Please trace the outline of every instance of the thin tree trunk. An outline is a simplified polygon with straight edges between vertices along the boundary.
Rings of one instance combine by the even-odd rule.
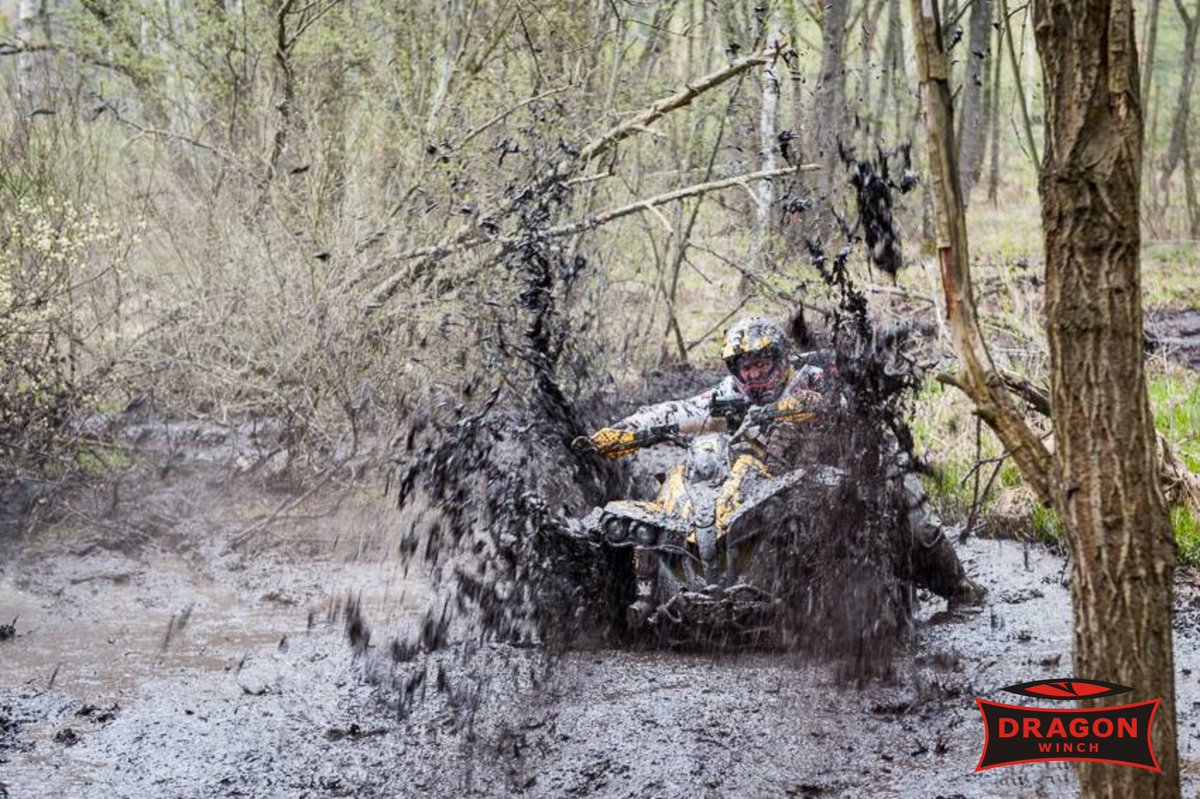
[[[970,11],[967,63],[963,93],[963,108],[961,120],[960,153],[960,164],[964,202],[969,203],[971,193],[980,176],[986,145],[986,99],[985,84],[992,12],[991,0],[973,0]]]
[[[1190,105],[1193,98],[1197,36],[1200,31],[1200,10],[1189,16],[1182,0],[1175,0],[1175,6],[1184,25],[1185,34],[1184,47],[1182,53],[1182,74],[1169,143],[1162,165],[1160,177],[1160,188],[1166,191],[1171,177],[1182,156],[1187,123],[1190,113]]]
[[[992,94],[990,112],[990,121],[991,157],[988,184],[988,202],[995,206],[998,201],[998,188],[1000,172],[1001,144],[1000,101],[1003,59],[1000,54],[1003,45],[1004,29],[1001,25],[996,32],[996,46],[994,50],[993,63]]]
[[[1193,238],[1200,238],[1200,202],[1198,202],[1190,149],[1190,132],[1185,132],[1182,157],[1182,161],[1185,191],[1185,198],[1189,220],[1188,235]]]
[[[1046,316],[1051,365],[1052,419],[1055,437],[1053,503],[1063,521],[1071,557],[1071,589],[1074,611],[1074,673],[1134,687],[1131,702],[1162,698],[1151,735],[1162,774],[1104,763],[1078,763],[1080,793],[1088,797],[1176,797],[1180,796],[1171,622],[1175,550],[1158,472],[1154,428],[1143,372],[1143,318],[1141,302],[1139,198],[1143,139],[1131,0],[1036,0],[1036,37],[1043,67],[1046,102],[1046,154],[1040,184],[1046,269]]]
[[[17,58],[17,87],[20,106],[19,115],[27,118],[32,111],[42,107],[45,82],[48,76],[45,67],[46,53],[31,49],[37,44],[39,28],[45,30],[43,5],[42,0],[19,0],[16,32],[16,40],[21,50]]]
[[[1154,66],[1158,25],[1160,6],[1160,0],[1149,0],[1150,6],[1147,15],[1147,32],[1143,49],[1143,64],[1141,68],[1142,79],[1140,97],[1144,106],[1150,95],[1150,87]]]
[[[1016,50],[1012,29],[1012,16],[1009,11],[1007,0],[1000,0],[1000,7],[1006,44],[1021,112],[1021,121],[1029,156],[1036,170],[1041,162],[1033,134],[1028,101],[1026,95],[1026,87],[1022,84],[1020,65]]]
[[[816,152],[815,159],[822,169],[818,180],[822,194],[828,198],[838,182],[838,142],[844,128],[845,101],[844,96],[844,61],[843,54],[847,16],[848,0],[826,0],[823,24],[823,51],[813,110]]]
[[[918,72],[931,175],[930,186],[936,220],[938,259],[945,296],[946,315],[952,329],[960,364],[959,374],[946,379],[969,395],[980,418],[993,429],[1038,497],[1044,500],[1050,497],[1050,456],[1042,442],[1023,421],[996,370],[978,324],[970,272],[966,223],[957,163],[949,75],[944,52],[936,0],[911,0]]]
[[[759,76],[760,83],[759,150],[761,170],[771,171],[776,168],[776,125],[780,85],[775,65],[768,65]],[[748,268],[750,274],[760,275],[764,268],[764,257],[771,231],[771,208],[775,199],[774,187],[771,181],[765,179],[756,186],[754,216]],[[772,17],[769,4],[760,19],[761,30],[756,38],[764,43],[771,34]],[[743,275],[740,283],[744,294],[748,288],[748,275]]]

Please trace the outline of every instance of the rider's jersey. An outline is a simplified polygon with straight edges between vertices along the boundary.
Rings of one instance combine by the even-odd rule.
[[[727,431],[739,424],[748,408],[753,406],[739,389],[733,377],[728,375],[716,386],[691,398],[668,401],[639,408],[636,412],[613,425],[616,429],[637,430],[676,424],[680,433],[690,434]],[[821,391],[826,370],[807,362],[812,359],[802,355],[792,359],[788,366],[792,373],[781,397],[791,394],[799,397],[804,392]]]

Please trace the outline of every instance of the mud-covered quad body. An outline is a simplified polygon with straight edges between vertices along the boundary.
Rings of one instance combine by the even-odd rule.
[[[844,472],[833,467],[816,465],[781,470],[768,468],[770,457],[761,443],[761,433],[770,425],[803,423],[816,416],[811,402],[791,398],[742,418],[734,433],[708,432],[683,439],[670,430],[647,431],[644,444],[670,440],[686,444],[686,455],[662,477],[662,484],[654,501],[617,500],[595,509],[579,523],[578,531],[609,549],[619,563],[635,575],[633,596],[623,596],[628,627],[658,630],[673,639],[770,634],[770,621],[780,602],[782,576],[776,566],[777,549],[789,543],[781,540],[778,513],[785,508],[790,520],[809,511],[815,514],[844,480]]]

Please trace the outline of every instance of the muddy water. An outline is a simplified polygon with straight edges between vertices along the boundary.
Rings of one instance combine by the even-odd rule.
[[[1184,309],[1182,310],[1161,310],[1148,313],[1146,326],[1150,340],[1156,350],[1169,359],[1174,360],[1192,369],[1200,369],[1200,309]]]
[[[923,602],[915,640],[890,679],[855,687],[838,683],[836,664],[770,654],[727,656],[600,650],[570,652],[543,681],[527,678],[539,661],[536,652],[493,646],[471,660],[475,674],[454,676],[442,693],[432,688],[404,719],[393,709],[394,692],[362,680],[363,662],[348,649],[336,607],[348,591],[363,590],[363,612],[375,631],[375,649],[414,615],[423,584],[396,571],[394,559],[346,546],[345,530],[378,524],[380,506],[363,508],[293,525],[275,545],[248,554],[226,553],[222,544],[239,526],[227,518],[174,526],[173,544],[126,552],[100,547],[68,559],[55,546],[34,547],[6,560],[0,583],[0,620],[18,616],[17,637],[0,643],[0,780],[9,796],[565,796],[1073,796],[1076,792],[1070,766],[1047,763],[973,774],[983,738],[974,696],[1003,700],[1003,684],[1069,674],[1069,606],[1058,556],[1011,541],[971,541],[962,554],[992,592],[988,606],[979,615],[945,618],[939,602]],[[1200,616],[1188,586],[1178,628],[1179,709],[1186,796],[1200,791],[1200,651]],[[475,685],[479,704],[471,724],[463,726],[455,687]]]

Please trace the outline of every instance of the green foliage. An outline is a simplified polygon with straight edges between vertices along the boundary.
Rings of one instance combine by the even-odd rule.
[[[1200,472],[1200,376],[1192,370],[1175,369],[1163,374],[1150,376],[1147,384],[1156,427],[1186,464],[1190,471]]]
[[[1190,508],[1183,506],[1178,506],[1171,509],[1171,522],[1177,544],[1177,559],[1180,564],[1189,565],[1200,565],[1200,520]]]
[[[1063,526],[1061,520],[1053,510],[1037,503],[1032,509],[1030,516],[1031,531],[1035,540],[1044,543],[1057,543],[1061,541],[1063,533]]]

